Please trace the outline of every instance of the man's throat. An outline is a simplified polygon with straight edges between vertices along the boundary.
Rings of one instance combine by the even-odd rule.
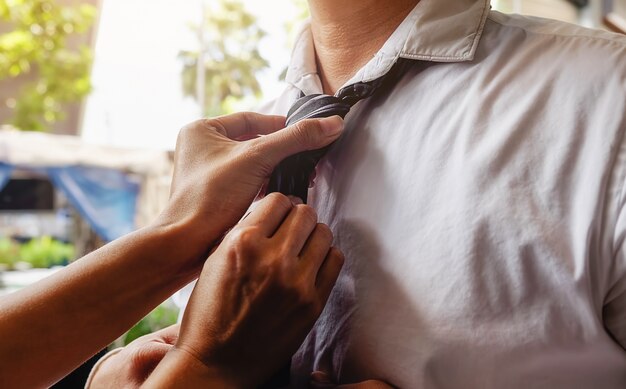
[[[401,0],[389,2],[363,0],[359,0],[359,4],[346,1],[329,3],[322,1],[311,0],[311,26],[316,53],[317,69],[322,82],[324,93],[333,94],[340,88],[373,58],[414,7],[418,4],[419,0]],[[355,11],[337,21],[337,13],[333,14],[331,8],[340,6],[344,8],[336,11],[342,14],[346,14],[346,7]],[[370,3],[366,8],[364,3]]]

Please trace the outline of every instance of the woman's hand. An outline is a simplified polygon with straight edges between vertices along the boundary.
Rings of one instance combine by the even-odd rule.
[[[181,249],[190,250],[194,257],[203,260],[211,246],[222,237],[224,233],[238,222],[278,163],[288,156],[302,151],[323,148],[338,138],[343,127],[343,121],[337,116],[331,118],[306,120],[283,129],[285,117],[263,115],[251,113],[240,113],[216,118],[197,121],[183,128],[179,135],[176,149],[174,175],[172,182],[170,205],[158,220],[158,224],[169,226],[183,226],[186,243]]]
[[[261,383],[287,362],[302,342],[322,311],[343,263],[343,257],[339,250],[331,246],[332,234],[327,226],[317,223],[317,217],[312,208],[304,205],[294,205],[285,195],[271,194],[259,202],[258,206],[226,236],[224,240],[207,261],[192,295],[183,320],[180,336],[176,344],[146,383],[148,387],[180,386],[191,387],[213,384],[222,387],[253,387]]]
[[[341,119],[312,120],[281,130],[284,118],[249,114],[237,114],[216,119],[199,121],[181,131],[175,158],[175,173],[170,205],[154,224],[125,236],[93,252],[59,272],[29,287],[0,299],[0,334],[7,334],[0,343],[0,360],[3,364],[0,376],[0,387],[49,387],[120,335],[170,295],[198,276],[209,249],[243,214],[265,180],[279,161],[291,154],[328,145],[340,135]],[[246,141],[234,140],[256,134],[271,134],[263,137]],[[71,339],[65,336],[69,327],[73,329]],[[80,316],[80,326],[74,325]]]
[[[151,334],[143,336],[135,340],[125,347],[114,350],[103,357],[97,364],[91,372],[90,379],[86,385],[86,389],[97,389],[120,388],[131,389],[140,387],[165,356],[173,347],[178,338],[180,325],[176,324]]]

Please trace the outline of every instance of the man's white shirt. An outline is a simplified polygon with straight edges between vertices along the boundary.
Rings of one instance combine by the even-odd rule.
[[[626,37],[547,20],[505,15],[489,10],[489,0],[421,0],[374,58],[346,84],[373,80],[385,74],[398,61],[408,62],[404,76],[385,92],[357,104],[346,118],[346,132],[319,164],[310,203],[335,234],[335,244],[346,254],[346,263],[326,309],[292,362],[292,385],[307,386],[311,370],[325,370],[340,383],[376,378],[402,388],[626,388],[626,221],[626,140]],[[284,115],[300,93],[322,93],[310,29],[305,27],[296,43],[284,93],[262,111]]]

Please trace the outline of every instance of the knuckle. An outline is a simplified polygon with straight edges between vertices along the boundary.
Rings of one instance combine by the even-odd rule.
[[[308,222],[313,223],[317,223],[318,216],[315,210],[311,207],[307,205],[301,204],[295,206],[296,212],[304,219]]]
[[[184,126],[179,130],[178,137],[179,140],[183,140],[191,137],[195,134],[197,133],[198,129],[204,125],[205,125],[206,120],[202,119],[201,120],[197,120],[188,124]]]
[[[269,202],[269,203],[272,208],[276,207],[277,208],[281,208],[287,210],[291,209],[293,205],[290,199],[285,195],[281,193],[275,192],[270,194],[265,197],[265,201]]]
[[[227,127],[221,117],[215,117],[213,118],[200,120],[201,123],[204,128],[211,128],[225,135],[227,134]]]
[[[190,124],[183,126],[179,131],[177,137],[177,142],[176,140],[177,145],[179,145],[189,138],[191,138],[190,133],[192,130],[192,125],[194,124]]]
[[[221,121],[217,118],[212,118],[210,119],[200,119],[189,123],[181,128],[178,133],[177,141],[182,141],[195,138],[200,135],[209,131],[216,131],[225,134],[225,129]]]
[[[327,225],[322,223],[318,223],[316,227],[316,233],[320,235],[323,239],[329,242],[332,242],[333,238],[333,234],[331,230]]]
[[[237,227],[228,234],[227,241],[227,245],[229,253],[237,255],[243,254],[244,255],[253,251],[255,251],[262,237],[258,227],[254,226],[247,226],[243,227]]]

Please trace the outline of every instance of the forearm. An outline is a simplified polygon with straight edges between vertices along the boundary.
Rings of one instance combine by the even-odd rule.
[[[63,376],[99,350],[105,347],[171,294],[198,275],[203,261],[203,252],[193,252],[186,245],[185,230],[177,227],[153,227],[138,231],[116,241],[92,253],[36,285],[6,297],[0,303],[0,330],[3,340],[0,344],[0,360],[3,366],[0,375],[0,387],[27,387],[48,386]]]

